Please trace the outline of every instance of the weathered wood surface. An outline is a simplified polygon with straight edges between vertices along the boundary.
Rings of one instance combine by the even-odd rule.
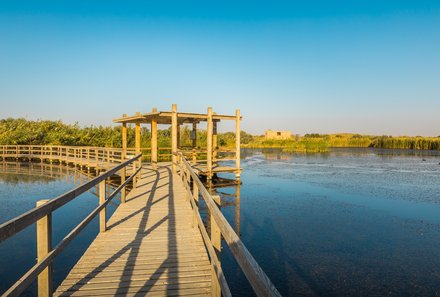
[[[211,295],[211,266],[199,231],[193,227],[193,215],[186,191],[179,177],[171,173],[171,166],[159,166],[158,171],[154,171],[149,167],[144,167],[136,186],[127,197],[127,202],[120,205],[107,224],[107,232],[100,233],[57,290],[55,296],[140,295],[198,295]]]

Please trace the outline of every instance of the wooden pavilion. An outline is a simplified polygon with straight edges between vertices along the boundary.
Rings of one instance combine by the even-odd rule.
[[[206,114],[195,113],[177,112],[177,104],[172,104],[172,111],[159,111],[154,107],[151,112],[142,114],[139,112],[132,116],[128,116],[125,114],[120,118],[114,119],[113,122],[122,124],[122,138],[123,158],[127,157],[127,124],[135,124],[135,150],[136,154],[141,153],[140,128],[141,124],[147,124],[151,125],[151,160],[153,169],[157,169],[158,157],[158,124],[167,125],[171,125],[171,133],[172,169],[175,174],[177,170],[177,152],[181,149],[180,144],[180,126],[183,124],[192,124],[191,138],[193,151],[197,146],[197,139],[196,135],[197,125],[202,122],[207,122],[206,166],[194,162],[194,167],[199,173],[206,176],[210,181],[214,174],[222,172],[230,172],[235,173],[236,180],[240,180],[240,122],[242,118],[240,115],[240,110],[237,109],[235,115],[222,115],[214,113],[211,107],[208,107]],[[235,167],[220,167],[215,164],[219,147],[218,146],[217,129],[218,123],[223,120],[230,120],[236,122],[236,133],[235,156]]]

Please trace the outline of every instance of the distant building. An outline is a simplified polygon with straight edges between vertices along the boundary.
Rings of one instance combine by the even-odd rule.
[[[267,130],[265,133],[265,139],[270,140],[276,140],[289,139],[293,136],[292,135],[291,131],[281,131]]]

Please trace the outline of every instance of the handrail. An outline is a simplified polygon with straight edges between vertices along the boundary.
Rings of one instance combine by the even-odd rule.
[[[1,225],[0,226],[0,243],[19,232],[28,226],[38,221],[44,217],[50,216],[52,212],[98,184],[102,184],[108,178],[117,172],[124,169],[131,164],[136,167],[136,161],[141,158],[142,154],[138,154],[137,156],[124,162],[101,174],[95,178],[54,199],[19,216]],[[101,214],[107,205],[140,171],[142,167],[140,165],[139,168],[135,169],[132,175],[127,179],[105,199],[105,192],[99,194],[103,195],[104,201],[100,201],[100,205],[97,207],[62,240],[55,248],[51,250],[41,259],[39,258],[37,263],[11,287],[1,296],[17,296],[34,281],[37,276],[50,265],[54,258],[61,253],[64,249],[96,215]],[[105,215],[104,222],[100,222],[105,224]]]
[[[212,196],[204,186],[188,161],[184,156],[182,152],[178,152],[180,169],[180,174],[190,197],[191,204],[197,217],[198,226],[201,232],[211,258],[217,259],[211,253],[213,243],[206,239],[207,235],[205,227],[202,222],[195,203],[194,198],[200,194],[206,203],[211,216],[211,220],[214,219],[224,239],[252,287],[255,293],[259,296],[281,296],[281,295],[268,277],[253,257],[239,237],[235,232],[221,212],[218,207]],[[213,263],[222,289],[228,285],[223,283],[223,273],[220,267],[215,267],[217,263]],[[228,287],[226,292],[221,292],[225,295],[230,295]],[[191,190],[191,179],[193,183],[193,193]]]
[[[78,146],[43,145],[0,145],[0,158],[30,158],[28,159],[39,158],[43,160],[56,161],[84,165],[94,165],[99,166],[99,162],[106,162],[109,164],[122,162],[123,154],[121,148],[106,148],[100,147]]]

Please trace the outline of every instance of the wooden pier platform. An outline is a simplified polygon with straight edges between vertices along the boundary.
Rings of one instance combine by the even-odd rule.
[[[161,165],[156,172],[149,166],[144,166],[137,184],[127,197],[127,202],[120,205],[108,222],[106,232],[100,233],[54,294],[56,296],[89,296],[120,295],[128,296],[137,295],[166,296],[211,295],[212,270],[201,235],[197,227],[193,227],[193,213],[187,197],[187,193],[179,176],[171,173],[171,165]]]

